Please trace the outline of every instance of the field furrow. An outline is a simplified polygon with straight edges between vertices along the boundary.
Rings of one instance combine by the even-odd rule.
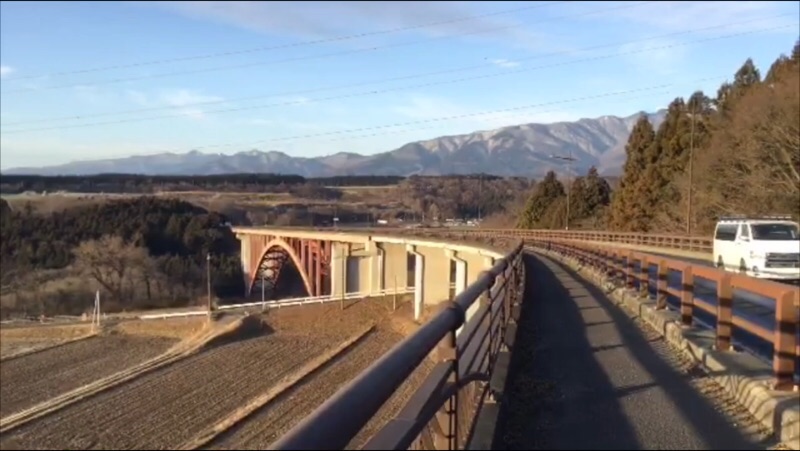
[[[328,347],[338,344],[330,341],[300,337],[282,337],[273,335],[231,344],[212,349],[115,388],[24,426],[0,438],[0,448],[7,449],[21,448],[118,449],[173,449],[194,436],[198,431],[208,427],[254,397]]]
[[[25,409],[109,375],[152,358],[166,351],[177,340],[118,335],[114,336],[90,338],[14,359],[0,362],[0,418]]]
[[[384,331],[375,331],[354,347],[303,382],[210,444],[210,449],[265,449],[270,444],[309,414],[337,391],[341,387],[365,369],[381,355],[390,349],[401,337],[397,334]]]

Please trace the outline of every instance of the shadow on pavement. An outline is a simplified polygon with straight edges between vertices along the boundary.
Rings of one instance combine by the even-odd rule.
[[[508,377],[507,388],[494,442],[494,449],[750,449],[759,446],[750,442],[689,383],[687,376],[679,373],[653,349],[653,344],[623,311],[604,295],[602,291],[576,274],[567,266],[545,257],[526,255],[526,291]],[[595,327],[587,328],[588,323],[596,323]],[[603,319],[610,323],[602,326]]]

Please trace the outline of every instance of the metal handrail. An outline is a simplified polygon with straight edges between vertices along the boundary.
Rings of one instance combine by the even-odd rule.
[[[468,435],[458,431],[458,424],[466,419],[464,415],[459,418],[458,392],[465,384],[487,379],[492,358],[492,347],[499,348],[500,340],[489,344],[488,361],[483,371],[462,371],[458,360],[466,349],[458,349],[457,331],[464,325],[466,330],[472,322],[484,320],[486,316],[472,318],[466,322],[466,312],[479,298],[491,303],[490,292],[497,279],[513,280],[513,283],[504,282],[505,288],[496,301],[508,303],[517,298],[513,290],[519,287],[521,268],[522,241],[506,257],[499,259],[491,269],[483,273],[470,285],[450,302],[446,302],[444,308],[415,332],[396,345],[392,349],[335,394],[269,448],[282,450],[295,449],[344,449],[386,402],[438,345],[442,360],[436,370],[429,375],[420,391],[428,390],[428,397],[415,397],[420,406],[407,405],[406,414],[412,416],[414,420],[391,421],[378,436],[392,443],[392,448],[406,446],[410,436],[416,438],[440,408],[449,400],[452,430],[444,433],[452,449]],[[490,341],[495,339],[495,325],[490,324],[482,339],[490,335]],[[471,337],[468,344],[476,342],[477,337]],[[505,321],[509,318],[505,314],[501,321]],[[510,311],[509,307],[504,307],[502,311]]]

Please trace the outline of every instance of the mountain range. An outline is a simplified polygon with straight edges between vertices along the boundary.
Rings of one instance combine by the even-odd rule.
[[[611,176],[620,174],[625,160],[625,143],[639,115],[646,114],[655,127],[659,126],[666,114],[666,109],[654,113],[638,113],[627,117],[607,116],[570,122],[518,125],[460,135],[440,137],[406,144],[397,149],[371,155],[343,152],[316,158],[294,157],[278,151],[249,150],[230,155],[205,153],[194,150],[184,154],[166,153],[102,160],[78,161],[60,165],[37,168],[14,168],[2,172],[6,174],[67,175],[87,175],[105,173],[160,175],[206,175],[232,173],[261,173],[294,174],[310,177],[320,177],[340,175],[434,175],[484,173],[502,176],[542,177],[548,170],[565,171],[564,162],[552,157],[556,155],[575,158],[569,171],[575,174],[583,174],[593,165],[601,174]]]

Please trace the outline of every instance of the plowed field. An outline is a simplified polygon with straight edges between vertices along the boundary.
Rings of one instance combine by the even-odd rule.
[[[338,390],[386,352],[403,337],[399,334],[384,330],[378,330],[368,336],[361,342],[277,400],[264,408],[223,435],[210,445],[210,449],[264,449],[299,422]],[[416,374],[410,378],[386,404],[376,416],[353,441],[351,447],[359,447],[382,427],[408,400],[422,381],[427,369],[426,365]]]
[[[0,363],[0,418],[15,413],[104,377],[161,354],[178,341],[167,339],[114,335],[105,337],[95,337],[79,341]]]
[[[297,337],[279,337],[273,335],[222,346],[188,358],[128,383],[114,388],[37,420],[0,437],[0,448],[7,449],[173,449],[260,393],[286,375],[329,346],[336,346],[337,342]]]

